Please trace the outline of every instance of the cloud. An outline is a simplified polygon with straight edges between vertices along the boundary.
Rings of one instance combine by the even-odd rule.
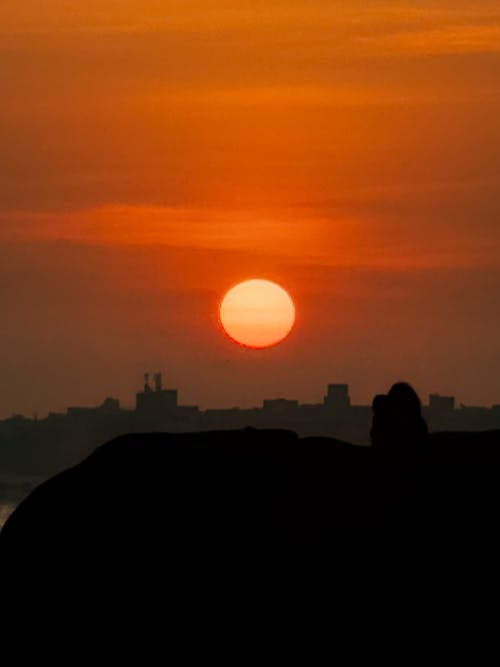
[[[373,36],[362,36],[358,38],[363,48],[377,47],[380,53],[386,55],[410,56],[443,55],[449,54],[500,53],[500,22],[498,18],[496,23],[489,22],[481,25],[466,25],[453,23],[420,30],[402,31]]]

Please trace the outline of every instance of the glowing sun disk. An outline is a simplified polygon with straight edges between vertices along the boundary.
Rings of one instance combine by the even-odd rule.
[[[228,336],[241,345],[254,348],[266,348],[277,344],[286,338],[293,327],[295,320],[295,306],[289,294],[277,284],[267,280],[253,279],[241,283],[229,290],[222,301],[219,314],[222,326]]]

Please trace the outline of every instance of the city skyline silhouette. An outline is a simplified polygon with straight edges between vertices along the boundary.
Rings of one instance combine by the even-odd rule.
[[[69,406],[65,411],[51,412],[45,417],[15,415],[0,421],[0,481],[15,477],[31,476],[44,478],[79,462],[108,440],[129,433],[199,433],[213,431],[231,431],[248,428],[257,429],[283,429],[296,433],[300,438],[325,437],[360,446],[374,445],[374,425],[380,391],[366,404],[358,404],[351,399],[349,384],[331,383],[326,386],[321,400],[315,403],[302,403],[295,399],[279,397],[263,399],[258,406],[247,408],[236,407],[204,410],[195,405],[186,405],[179,397],[179,391],[164,384],[162,372],[144,373],[142,387],[137,390],[134,407],[122,407],[118,399],[109,396],[96,406]],[[500,405],[484,406],[465,406],[456,402],[455,397],[431,394],[422,403],[422,415],[430,433],[451,432],[474,433],[500,430]],[[376,441],[389,439],[386,434]]]
[[[176,614],[188,601],[196,610],[205,585],[216,587],[206,599],[217,601],[221,590],[241,587],[231,613],[245,607],[247,576],[260,560],[268,574],[271,561],[307,554],[286,583],[293,595],[297,572],[319,574],[321,593],[328,577],[352,583],[361,573],[381,582],[399,566],[406,571],[398,585],[442,561],[460,566],[454,585],[485,570],[486,555],[500,557],[500,381],[500,6],[496,0],[413,2],[409,0],[141,0],[110,1],[15,0],[0,5],[0,146],[0,558],[7,583],[81,584],[80,573],[93,570],[117,580],[124,593],[143,588],[144,577],[172,583],[164,598]],[[89,590],[96,601],[107,588],[95,578]],[[259,604],[268,608],[269,584]],[[68,562],[76,576],[62,574]]]

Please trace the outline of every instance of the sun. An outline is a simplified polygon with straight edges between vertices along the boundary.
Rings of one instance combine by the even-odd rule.
[[[295,307],[292,299],[286,290],[277,284],[268,280],[258,279],[252,279],[238,284],[228,291],[221,302],[219,314],[221,324],[224,330],[231,339],[243,346],[258,349],[262,349],[274,346],[283,341],[290,333],[295,322]]]

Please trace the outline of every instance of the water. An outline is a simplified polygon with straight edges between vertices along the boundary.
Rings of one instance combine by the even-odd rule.
[[[25,498],[32,492],[34,488],[44,481],[45,478],[38,477],[14,476],[9,476],[5,475],[0,477],[0,531],[10,515],[21,502]]]
[[[1,530],[6,521],[10,514],[15,510],[16,504],[14,503],[0,503],[0,530]]]

